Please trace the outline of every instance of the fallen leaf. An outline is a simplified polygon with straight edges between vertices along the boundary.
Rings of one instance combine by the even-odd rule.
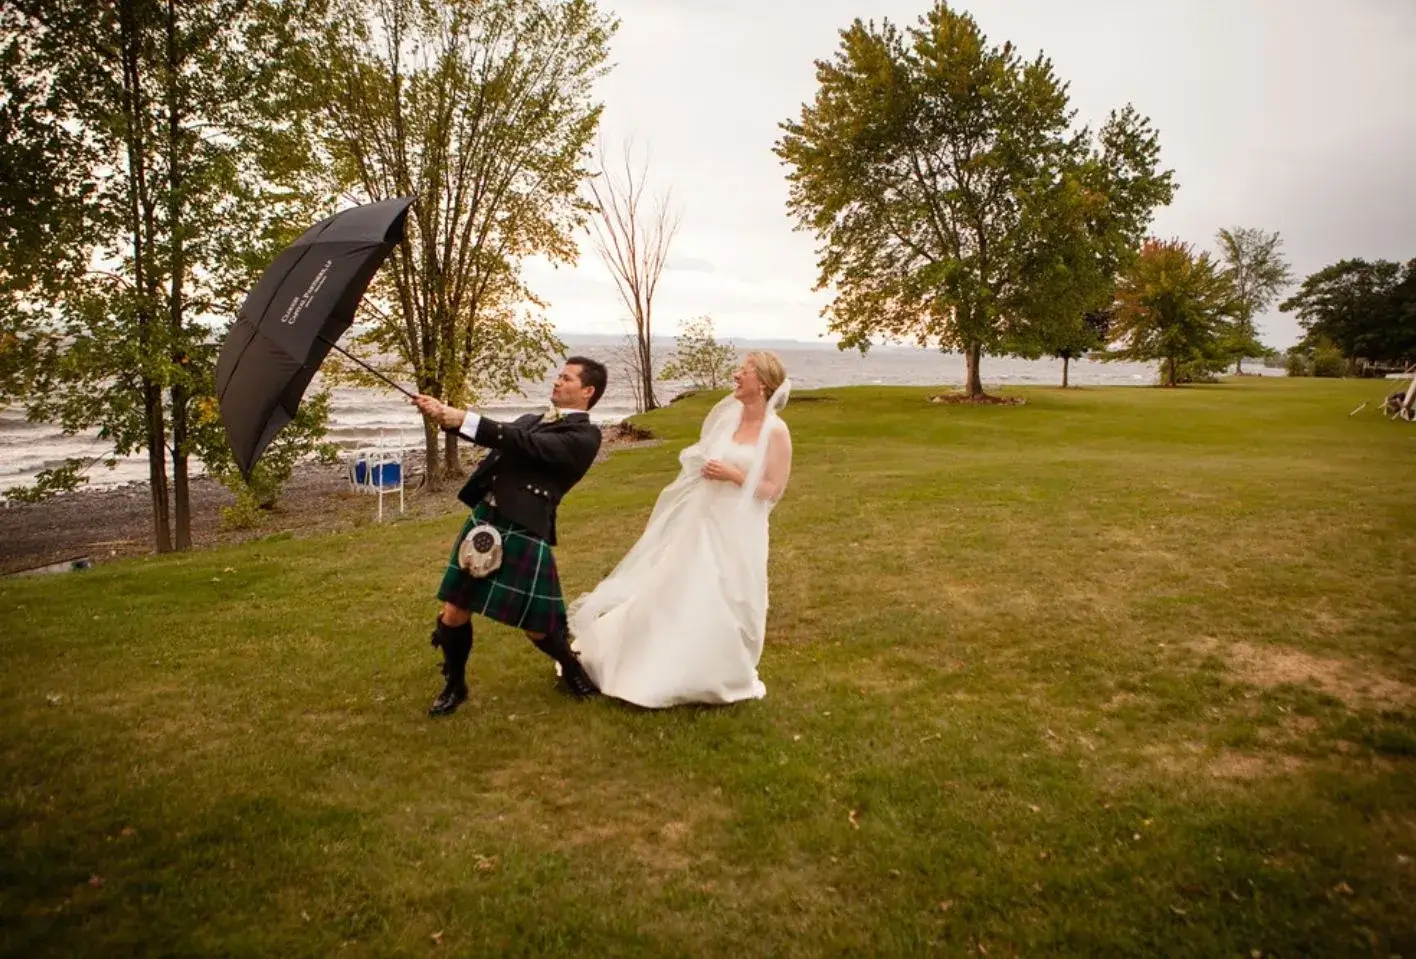
[[[1186,916],[1189,912],[1184,908],[1177,906],[1173,905],[1170,907],[1172,912],[1179,916]]]
[[[793,741],[796,742],[801,740],[802,738],[801,734],[795,734],[793,737]]]
[[[1034,813],[1041,813],[1041,810],[1039,806],[1033,804],[1029,804],[1029,809]]]
[[[431,938],[435,944],[440,945],[444,934],[443,931],[439,931],[431,934]]]
[[[1333,892],[1345,895],[1353,895],[1354,891],[1345,881],[1341,881],[1333,888]]]
[[[307,922],[311,921],[311,917],[309,915],[307,911],[302,910],[301,916],[304,921]]]
[[[855,809],[851,809],[848,815],[849,822],[852,827],[858,830],[860,827],[858,815],[858,811]]]
[[[981,955],[988,955],[988,950],[985,943],[979,942],[977,945],[978,950]]]
[[[497,856],[488,856],[476,855],[474,866],[475,870],[481,872],[493,872],[499,867],[499,860]]]
[[[105,884],[106,880],[102,877],[96,874],[90,876],[88,883],[92,888],[100,888]]]
[[[954,904],[952,900],[945,900],[940,903],[941,912],[947,912],[951,909]]]
[[[125,837],[130,837],[136,834],[136,830],[130,826],[125,826],[120,832],[120,836]]]
[[[1133,836],[1133,840],[1137,841],[1141,840],[1142,837],[1140,833],[1135,833]]]
[[[237,570],[233,567],[226,567],[222,572],[229,574],[235,573]]]
[[[46,695],[46,702],[51,706],[55,706],[59,705],[63,698],[61,694],[55,694],[51,693]]]

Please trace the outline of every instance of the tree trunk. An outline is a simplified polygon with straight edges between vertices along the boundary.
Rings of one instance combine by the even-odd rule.
[[[441,489],[442,468],[439,444],[440,429],[428,420],[424,422],[425,439],[425,472],[429,488],[433,490]]]
[[[970,399],[976,399],[984,396],[980,372],[981,346],[976,344],[967,347],[965,355],[967,372],[966,392]]]
[[[444,474],[449,477],[459,477],[463,475],[463,470],[460,458],[460,436],[455,433],[444,433]]]
[[[191,518],[188,443],[188,400],[186,388],[174,385],[170,392],[172,408],[172,441],[173,515],[175,526],[175,547],[179,552],[191,548]]]
[[[191,514],[189,485],[188,428],[188,388],[180,379],[188,374],[188,359],[185,353],[183,329],[184,319],[185,254],[182,227],[182,189],[185,177],[180,155],[182,151],[178,83],[181,70],[177,49],[177,26],[174,0],[168,0],[166,7],[166,75],[163,79],[166,89],[168,175],[167,194],[168,229],[170,249],[169,323],[176,380],[170,388],[172,435],[173,508],[175,524],[175,548],[181,552],[191,547]]]
[[[165,454],[165,435],[161,388],[158,384],[148,381],[144,387],[144,398],[149,465],[149,476],[155,549],[159,553],[170,552],[172,547]]]
[[[1062,388],[1065,389],[1069,387],[1069,371],[1070,357],[1063,356],[1064,364],[1062,383]]]
[[[651,334],[646,323],[642,326],[638,339],[639,360],[637,365],[641,383],[642,407],[645,412],[657,409],[659,405],[653,391],[653,371]]]
[[[1236,364],[1235,375],[1243,375],[1242,364],[1242,357],[1236,359]]]
[[[1177,387],[1177,363],[1175,357],[1169,357],[1167,360],[1167,380],[1166,385],[1170,387]]]
[[[124,133],[127,164],[127,183],[135,293],[139,299],[136,320],[144,362],[153,348],[153,328],[157,321],[150,313],[154,290],[150,285],[150,240],[153,233],[150,215],[146,216],[146,159],[143,133],[145,108],[142,97],[141,53],[133,4],[125,3],[119,6],[120,47],[123,70],[123,107],[126,126]],[[172,550],[165,452],[166,438],[161,384],[143,374],[141,392],[145,422],[145,440],[148,450],[150,497],[153,513],[154,548],[159,554]]]

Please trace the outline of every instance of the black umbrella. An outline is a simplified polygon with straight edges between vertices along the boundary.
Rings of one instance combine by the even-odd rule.
[[[351,325],[355,311],[373,275],[403,236],[407,212],[415,197],[401,197],[347,209],[314,225],[273,261],[250,292],[223,345],[217,364],[216,389],[228,441],[239,469],[245,479],[279,430],[291,421],[312,378],[333,348],[407,395],[414,395],[338,347],[336,341]]]

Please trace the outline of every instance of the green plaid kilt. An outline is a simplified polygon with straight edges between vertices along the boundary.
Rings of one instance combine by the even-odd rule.
[[[438,594],[439,600],[530,633],[550,633],[565,625],[566,608],[554,556],[548,544],[525,528],[502,518],[489,504],[482,502],[474,509],[454,542]],[[502,536],[503,558],[499,568],[484,579],[471,577],[458,565],[458,551],[462,541],[474,525],[484,522],[494,526]]]

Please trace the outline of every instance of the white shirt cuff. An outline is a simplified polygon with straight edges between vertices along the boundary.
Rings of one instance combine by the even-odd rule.
[[[471,411],[467,411],[463,422],[457,431],[460,436],[470,442],[475,442],[475,437],[480,421],[480,415]]]

